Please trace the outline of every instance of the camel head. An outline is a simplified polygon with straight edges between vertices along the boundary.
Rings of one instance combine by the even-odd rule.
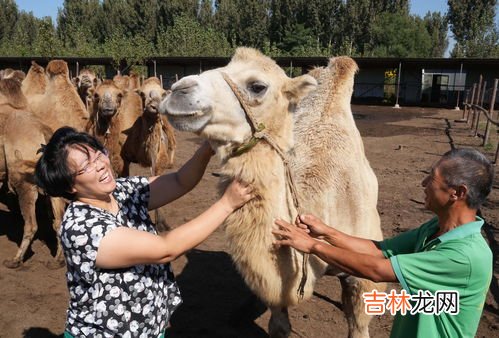
[[[115,115],[120,107],[123,96],[123,91],[119,88],[110,80],[106,80],[101,84],[94,90],[92,102],[93,102],[93,111],[97,116],[101,118],[108,119]]]
[[[79,89],[81,92],[86,91],[90,88],[94,88],[98,86],[100,82],[96,75],[92,70],[88,69],[83,69],[79,74],[77,77],[73,78],[72,82],[74,83],[75,87]]]
[[[42,66],[38,65],[35,61],[31,61],[31,66],[29,70],[29,72],[33,72],[41,74],[45,74],[45,70]]]
[[[141,97],[142,101],[142,105],[144,114],[151,116],[156,116],[158,113],[158,109],[161,102],[167,95],[167,91],[163,89],[158,78],[154,77],[149,77],[151,78],[146,79],[140,89],[136,90]]]
[[[61,75],[69,80],[69,72],[68,67],[66,62],[62,60],[53,60],[48,63],[48,64],[45,70],[47,75],[48,75],[49,79],[51,79],[57,76]]]
[[[221,73],[225,73],[237,86],[256,119],[265,126],[267,132],[277,134],[277,138],[291,136],[292,130],[292,113],[295,106],[308,92],[316,87],[317,83],[315,79],[308,75],[291,78],[287,77],[284,71],[270,58],[251,48],[238,48],[228,65],[224,67],[204,72],[199,75],[188,76],[181,79],[172,86],[172,93],[163,100],[160,106],[160,112],[167,115],[172,125],[179,130],[190,131],[208,139],[216,146],[224,146],[227,150],[237,147],[250,139],[251,135],[251,128],[247,121],[243,108]]]

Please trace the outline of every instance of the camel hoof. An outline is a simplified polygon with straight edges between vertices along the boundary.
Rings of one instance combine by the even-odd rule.
[[[15,269],[20,267],[22,263],[21,262],[21,261],[10,259],[6,259],[8,260],[4,260],[3,263],[4,266],[10,269]]]
[[[61,268],[65,266],[65,261],[63,260],[58,261],[56,260],[46,261],[45,266],[50,270],[56,270]]]

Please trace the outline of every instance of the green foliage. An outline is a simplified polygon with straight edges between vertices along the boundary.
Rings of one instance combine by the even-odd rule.
[[[111,56],[117,70],[143,64],[146,59],[154,55],[183,56],[230,56],[235,47],[243,45],[260,49],[271,56],[329,56],[333,55],[407,57],[442,57],[448,45],[447,28],[449,23],[457,42],[452,56],[499,57],[499,32],[493,21],[498,0],[449,0],[449,14],[429,13],[423,18],[409,15],[409,0],[64,0],[63,7],[59,10],[56,29],[49,18],[37,19],[31,13],[19,12],[15,0],[0,0],[0,55],[87,56]]]
[[[448,0],[448,4],[449,8],[448,12],[450,27],[456,41],[455,47],[451,54],[454,57],[489,57],[493,56],[498,47],[497,29],[494,25],[494,20],[497,4],[497,0]]]
[[[233,50],[223,34],[216,31],[210,28],[203,28],[197,21],[186,16],[177,17],[173,26],[168,28],[158,36],[158,41],[157,50],[160,56],[227,56],[231,54]]]
[[[430,56],[431,50],[431,39],[422,19],[418,17],[388,13],[383,13],[376,24],[373,29],[373,45],[375,46],[372,51],[372,56],[385,57],[426,57]]]

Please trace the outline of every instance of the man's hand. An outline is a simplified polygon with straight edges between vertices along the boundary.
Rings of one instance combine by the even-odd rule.
[[[274,245],[278,247],[282,245],[290,246],[302,252],[306,253],[310,253],[313,247],[317,242],[317,241],[308,234],[306,230],[295,226],[285,221],[281,220],[276,220],[275,224],[279,226],[279,230],[273,230],[272,233],[280,238],[274,241]]]
[[[326,239],[331,236],[334,230],[323,222],[318,218],[312,215],[308,214],[304,214],[302,215],[297,215],[295,223],[299,228],[304,230],[309,233],[311,237],[321,239]]]

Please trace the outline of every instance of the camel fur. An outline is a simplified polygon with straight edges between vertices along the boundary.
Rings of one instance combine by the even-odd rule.
[[[286,182],[283,160],[267,142],[261,141],[248,151],[238,156],[232,156],[235,149],[248,142],[251,137],[251,129],[240,103],[222,76],[222,72],[228,75],[238,87],[257,120],[265,126],[264,132],[270,135],[288,157],[304,212],[316,214],[328,224],[348,233],[372,239],[382,239],[377,208],[377,180],[365,157],[362,141],[353,119],[350,107],[354,73],[357,69],[355,62],[348,58],[332,58],[326,70],[316,72],[317,80],[309,74],[290,79],[273,60],[250,48],[239,48],[227,66],[184,78],[173,85],[172,92],[161,104],[160,111],[166,114],[175,128],[193,132],[209,140],[221,159],[222,191],[235,176],[254,186],[257,197],[229,216],[225,222],[228,250],[245,281],[252,291],[269,306],[272,312],[269,324],[270,337],[288,337],[291,329],[286,307],[298,304],[300,300],[297,292],[302,276],[303,254],[285,246],[278,249],[273,247],[274,235],[270,232],[275,228],[274,220],[278,218],[293,222],[298,213],[294,205],[289,187]],[[362,291],[371,291],[374,286],[371,282],[348,276],[342,278],[344,308],[348,323],[350,337],[369,337],[368,326],[370,318],[364,314],[361,298]],[[311,255],[306,266],[307,278],[304,290],[305,299],[311,297],[316,279],[326,272],[327,264]]]
[[[26,97],[30,97],[36,95],[40,95],[44,94],[47,86],[48,79],[45,73],[45,69],[34,61],[32,61],[31,66],[25,78],[22,82],[22,92]]]
[[[4,265],[9,268],[18,268],[22,263],[25,255],[38,229],[36,217],[35,206],[38,196],[38,190],[34,182],[34,166],[40,155],[36,153],[41,144],[46,144],[52,135],[52,130],[38,118],[26,110],[27,101],[22,93],[20,82],[14,79],[2,79],[0,83],[0,179],[7,187],[9,191],[17,195],[22,216],[24,220],[24,229],[22,241],[14,257],[4,261]],[[54,219],[52,224],[56,232],[62,220],[64,208],[64,202],[60,199],[51,199]],[[54,264],[54,262],[49,262],[47,266],[54,268],[63,266],[64,262],[59,240]]]
[[[48,79],[45,92],[42,94],[27,96],[29,106],[29,110],[42,119],[53,131],[63,126],[71,126],[83,132],[88,121],[89,115],[87,110],[71,82],[69,78],[69,70],[66,62],[62,60],[53,60],[48,63],[45,71]]]
[[[176,144],[174,131],[172,127],[165,117],[159,114],[158,109],[160,102],[168,93],[161,87],[159,79],[152,77],[145,80],[139,91],[142,99],[142,115],[136,121],[130,131],[129,136],[122,152],[125,163],[125,167],[129,168],[130,163],[137,163],[145,167],[152,167],[152,175],[158,175],[164,173],[166,169],[173,166]]]

